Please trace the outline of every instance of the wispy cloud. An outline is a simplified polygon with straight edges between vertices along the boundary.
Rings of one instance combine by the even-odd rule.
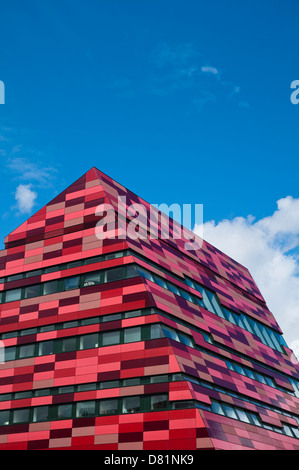
[[[299,241],[299,199],[288,196],[277,201],[277,210],[272,214],[257,221],[253,216],[243,217],[237,217],[231,220],[221,220],[220,222],[208,221],[200,227],[195,227],[194,231],[199,234],[203,232],[203,238],[248,268],[265,298],[270,309],[276,318],[284,333],[289,346],[294,350],[295,345],[299,343],[299,257],[298,253]]]
[[[193,43],[179,44],[173,45],[165,43],[158,45],[152,52],[150,59],[152,65],[151,72],[147,82],[147,91],[152,94],[162,96],[171,96],[179,93],[188,92],[188,97],[186,94],[186,106],[192,104],[194,110],[202,110],[207,104],[211,104],[225,99],[234,104],[245,107],[248,103],[241,95],[241,91],[240,86],[227,79],[219,66],[212,64],[203,57],[203,53],[198,51]]]
[[[202,66],[201,69],[202,72],[205,73],[211,74],[214,75],[219,75],[220,72],[219,71],[216,67],[208,66]]]
[[[29,131],[15,127],[0,126],[0,166],[3,177],[7,178],[6,192],[17,202],[17,206],[7,200],[2,217],[7,218],[9,213],[16,215],[29,214],[36,203],[39,194],[54,187],[58,174],[57,162],[53,165],[46,151],[41,151],[38,142],[37,144],[38,136]]]

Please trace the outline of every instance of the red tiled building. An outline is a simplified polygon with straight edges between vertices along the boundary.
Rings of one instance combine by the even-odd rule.
[[[299,370],[276,322],[247,269],[206,242],[196,251],[186,250],[186,240],[173,237],[179,226],[171,221],[170,239],[150,236],[147,221],[143,221],[148,236],[132,238],[122,236],[130,221],[129,213],[117,220],[117,237],[108,236],[115,226],[112,217],[105,226],[106,237],[99,237],[95,229],[101,219],[97,207],[105,203],[116,210],[119,196],[125,197],[128,207],[137,202],[150,210],[147,203],[93,167],[78,180],[9,235],[5,240],[5,248],[0,254],[0,338],[4,345],[5,360],[0,366],[0,450],[77,449],[130,450],[263,449],[299,450]],[[153,227],[160,227],[158,218]]]

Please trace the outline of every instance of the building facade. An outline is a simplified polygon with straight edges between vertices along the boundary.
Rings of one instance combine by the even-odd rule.
[[[132,220],[128,213],[122,214],[116,211],[120,196],[128,206],[141,203],[148,211],[151,206],[97,169],[93,168],[5,238],[5,248],[0,254],[0,339],[4,347],[4,359],[0,365],[0,450],[97,449],[116,451],[133,450],[299,450],[299,369],[275,319],[247,269],[206,242],[197,250],[186,249],[186,239],[174,237],[180,227],[172,220],[168,239],[161,236],[159,213],[155,212],[151,229],[145,217],[139,226],[139,237],[123,236]],[[149,236],[155,227],[159,236]],[[119,216],[113,221],[113,209]],[[98,210],[105,205],[106,213]]]

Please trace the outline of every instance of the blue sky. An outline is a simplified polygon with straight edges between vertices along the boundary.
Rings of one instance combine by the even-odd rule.
[[[218,228],[224,219],[232,223],[244,217],[250,230],[256,227],[250,215],[257,221],[272,218],[278,209],[277,202],[291,196],[293,203],[290,217],[298,220],[297,211],[299,162],[298,153],[299,107],[290,102],[291,82],[299,78],[298,55],[299,51],[298,30],[299,2],[294,0],[244,0],[164,0],[158,1],[138,0],[27,0],[11,0],[1,5],[0,52],[0,79],[5,83],[5,105],[0,105],[0,162],[1,168],[0,207],[1,219],[0,240],[90,168],[97,167],[151,203],[204,204],[204,222]],[[281,254],[294,262],[292,280],[298,281],[298,244],[299,227],[291,230],[292,243],[282,245],[278,230],[269,243],[276,246]],[[252,259],[249,254],[242,262]]]

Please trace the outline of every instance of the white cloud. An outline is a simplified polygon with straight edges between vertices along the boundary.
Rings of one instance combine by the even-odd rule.
[[[15,198],[17,202],[17,207],[20,213],[24,214],[26,213],[30,213],[35,203],[35,201],[37,197],[37,193],[33,191],[32,191],[31,187],[32,185],[31,184],[25,185],[21,184],[16,188]]]
[[[218,223],[211,221],[204,223],[202,227],[195,227],[194,231],[198,234],[203,234],[204,239],[240,263],[248,268],[283,332],[288,345],[294,350],[295,346],[299,340],[299,258],[296,252],[299,246],[299,200],[289,196],[277,201],[277,210],[271,215],[256,221],[253,216],[243,217],[237,217],[231,220],[223,220]]]
[[[219,70],[217,68],[210,66],[202,66],[201,69],[202,72],[205,73],[210,73],[214,75],[218,75],[219,74]]]

